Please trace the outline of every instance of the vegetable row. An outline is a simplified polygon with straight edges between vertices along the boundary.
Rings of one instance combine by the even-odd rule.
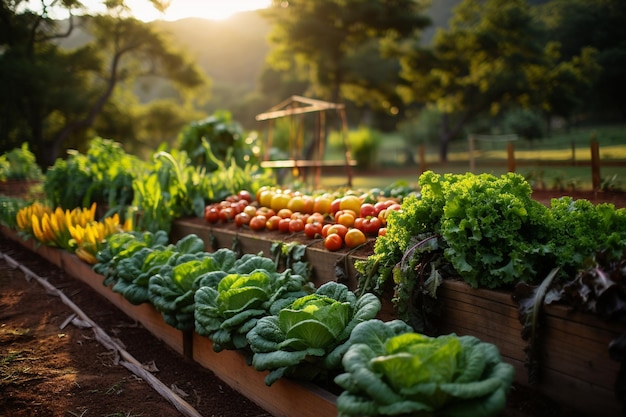
[[[291,268],[281,268],[275,261],[261,255],[245,254],[240,257],[228,248],[206,253],[204,242],[195,235],[189,235],[174,244],[168,243],[166,233],[124,232],[109,236],[93,269],[104,277],[104,284],[125,296],[132,304],[151,303],[162,314],[166,323],[180,330],[192,330],[211,339],[216,353],[225,349],[241,351],[257,371],[269,371],[265,379],[267,386],[284,377],[311,381],[326,386],[335,384],[343,389],[336,402],[339,416],[404,415],[418,411],[440,416],[479,412],[483,415],[497,415],[505,406],[507,393],[513,381],[513,367],[501,361],[496,347],[473,338],[450,335],[433,338],[415,333],[410,326],[398,320],[385,323],[375,318],[382,305],[375,295],[367,293],[358,297],[343,284],[330,281],[316,288],[309,281],[309,267],[302,261],[292,263]]]

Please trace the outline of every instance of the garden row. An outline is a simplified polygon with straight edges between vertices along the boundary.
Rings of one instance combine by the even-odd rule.
[[[530,185],[519,175],[439,175],[428,171],[419,177],[420,193],[409,193],[396,200],[364,202],[379,193],[311,196],[260,186],[254,198],[229,198],[204,206],[204,216],[177,216],[164,231],[132,231],[129,223],[122,229],[118,217],[95,218],[96,209],[53,209],[37,203],[20,209],[15,222],[19,234],[65,250],[57,261],[68,271],[74,263],[90,270],[101,292],[120,297],[124,305],[149,307],[169,330],[154,329],[182,341],[176,350],[195,358],[210,347],[213,355],[236,353],[248,367],[263,375],[264,384],[270,388],[285,381],[306,381],[332,396],[332,413],[343,415],[397,415],[420,410],[469,412],[475,407],[484,407],[495,415],[503,406],[511,379],[537,387],[552,397],[586,411],[617,415],[622,406],[614,394],[623,385],[624,341],[624,306],[626,302],[626,210],[564,197],[545,207],[532,199]],[[141,212],[139,225],[152,224],[153,213]],[[405,372],[421,360],[421,371]],[[341,237],[342,245],[328,245],[337,236]],[[198,357],[199,363],[210,368],[215,365]],[[318,198],[325,209],[314,209]],[[217,219],[208,215],[220,207]],[[233,384],[248,384],[237,377]],[[278,416],[284,411],[269,409]],[[129,314],[149,314],[133,310]]]

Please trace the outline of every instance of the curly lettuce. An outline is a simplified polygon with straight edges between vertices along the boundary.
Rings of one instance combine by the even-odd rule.
[[[362,417],[383,415],[394,416],[420,415],[443,416],[498,416],[506,406],[506,395],[513,381],[514,369],[512,365],[502,362],[497,347],[470,336],[445,335],[434,338],[413,332],[409,326],[398,320],[385,323],[379,320],[369,320],[356,326],[348,343],[348,349],[342,360],[345,372],[335,377],[335,382],[344,389],[337,399],[337,408],[339,417],[356,416]]]

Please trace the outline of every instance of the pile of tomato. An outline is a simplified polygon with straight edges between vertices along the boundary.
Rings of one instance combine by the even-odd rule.
[[[258,232],[268,230],[288,234],[303,233],[310,239],[324,239],[324,245],[327,250],[336,251],[344,247],[355,248],[365,243],[369,237],[374,237],[386,234],[387,217],[391,211],[401,210],[401,204],[395,199],[385,199],[374,202],[366,202],[364,197],[353,194],[346,194],[339,196],[326,193],[314,196],[286,189],[263,187],[253,195],[247,189],[230,196],[223,201],[206,206],[204,219],[210,223],[234,223],[237,227],[246,228]]]

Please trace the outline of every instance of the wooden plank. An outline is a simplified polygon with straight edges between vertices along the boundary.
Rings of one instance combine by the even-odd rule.
[[[276,417],[333,417],[337,416],[336,401],[336,396],[312,384],[281,378],[269,387],[265,384],[264,379],[268,372],[261,372],[248,365],[243,355],[236,351],[226,350],[219,352],[214,352],[211,340],[194,333],[193,342],[193,359],[202,366],[210,370],[234,389],[239,392]]]
[[[24,239],[14,230],[0,224],[0,232],[9,239],[40,256],[56,266],[61,268],[61,249],[40,244],[32,238]]]
[[[183,332],[165,323],[161,314],[150,303],[144,303],[140,305],[134,305],[129,302],[120,294],[112,291],[111,288],[103,285],[104,277],[94,272],[91,266],[81,260],[75,255],[62,251],[62,268],[66,273],[90,286],[92,289],[105,298],[128,316],[142,324],[145,328],[177,352],[181,354],[190,353],[184,343]]]
[[[312,167],[335,167],[356,166],[357,162],[353,160],[347,162],[344,160],[298,160],[291,159],[287,160],[270,160],[261,162],[261,167],[266,168],[292,168],[297,167],[301,168]]]

